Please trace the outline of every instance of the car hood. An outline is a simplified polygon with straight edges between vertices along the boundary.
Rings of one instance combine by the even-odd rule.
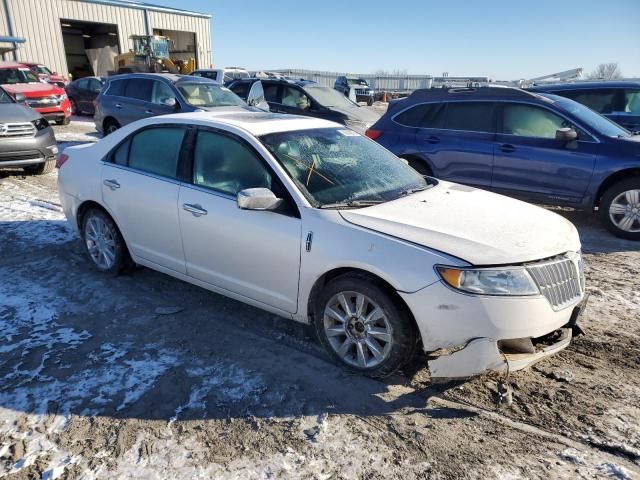
[[[58,87],[47,83],[29,83],[9,84],[1,85],[5,91],[13,96],[17,93],[23,93],[27,98],[46,95],[60,95],[66,93]]]
[[[228,106],[220,107],[222,106],[204,107],[196,107],[204,111],[213,111],[246,112],[262,112],[263,110],[253,107],[248,106],[244,106],[238,105],[240,106]]]
[[[473,265],[497,265],[516,264],[538,260],[581,249],[577,229],[569,221],[558,215],[542,208],[500,195],[477,189],[447,182],[441,183],[425,191],[382,204],[355,210],[341,210],[340,214],[347,222],[451,255],[464,260]]]
[[[366,124],[371,125],[378,121],[380,117],[380,115],[368,108],[355,105],[351,106],[327,107],[331,110],[343,114],[346,118],[348,120],[359,122]]]
[[[0,123],[10,123],[29,122],[35,120],[41,116],[34,110],[20,104],[12,103],[8,103],[6,104],[0,104]]]

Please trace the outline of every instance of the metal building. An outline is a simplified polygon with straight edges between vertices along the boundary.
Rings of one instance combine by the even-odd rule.
[[[211,40],[211,15],[148,4],[134,0],[0,0],[0,36],[9,41],[15,38],[14,49],[2,48],[4,60],[40,62],[55,71],[65,74],[71,73],[76,77],[93,74],[87,53],[109,46],[119,53],[126,53],[133,48],[131,35],[162,35],[171,38],[172,55],[186,59],[194,57],[199,68],[209,67],[212,63]]]

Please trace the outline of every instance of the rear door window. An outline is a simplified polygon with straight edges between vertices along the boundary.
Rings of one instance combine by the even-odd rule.
[[[263,82],[265,97],[267,102],[274,103],[281,103],[280,89],[278,84],[269,84]]]
[[[128,83],[125,90],[125,96],[131,98],[140,100],[150,102],[151,100],[153,85],[153,80],[145,79],[129,79]]]
[[[404,126],[422,128],[440,128],[443,117],[442,116],[444,109],[444,104],[440,103],[430,103],[426,104],[415,105],[394,117],[395,122]]]
[[[178,161],[183,140],[185,133],[185,129],[180,127],[159,127],[146,129],[134,135],[130,140],[131,144],[129,149],[128,162],[129,167],[142,171],[169,178],[176,178]]]
[[[124,96],[127,82],[127,80],[112,80],[106,93],[106,95],[117,96]]]
[[[607,114],[613,112],[615,105],[615,95],[616,91],[613,89],[604,89],[582,90],[583,89],[566,92],[559,92],[560,95],[564,96],[584,105],[601,114]]]
[[[444,129],[453,130],[479,132],[494,133],[494,104],[489,102],[449,102],[446,108],[444,124]]]

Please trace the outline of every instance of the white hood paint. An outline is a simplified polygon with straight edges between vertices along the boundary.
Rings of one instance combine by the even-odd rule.
[[[460,258],[474,265],[489,265],[512,264],[533,261],[580,249],[579,235],[572,223],[557,214],[533,205],[486,191],[452,183],[441,181],[435,187],[394,201],[356,210],[341,210],[340,214],[347,221],[353,224],[399,238]]]

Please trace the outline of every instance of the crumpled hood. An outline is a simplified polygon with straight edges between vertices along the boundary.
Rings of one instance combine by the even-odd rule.
[[[353,120],[372,125],[380,119],[380,115],[368,108],[363,107],[355,105],[349,107],[330,107],[331,110],[338,112]]]
[[[35,120],[40,117],[39,113],[32,109],[23,105],[14,103],[7,103],[5,104],[0,104],[0,123],[12,123],[29,122]]]
[[[533,205],[486,191],[452,183],[440,181],[437,185],[425,191],[382,204],[355,210],[341,210],[340,214],[347,222],[436,250],[464,260],[473,265],[501,265],[528,262],[550,257],[569,251],[577,251],[581,248],[577,230],[569,221],[554,213]]]

